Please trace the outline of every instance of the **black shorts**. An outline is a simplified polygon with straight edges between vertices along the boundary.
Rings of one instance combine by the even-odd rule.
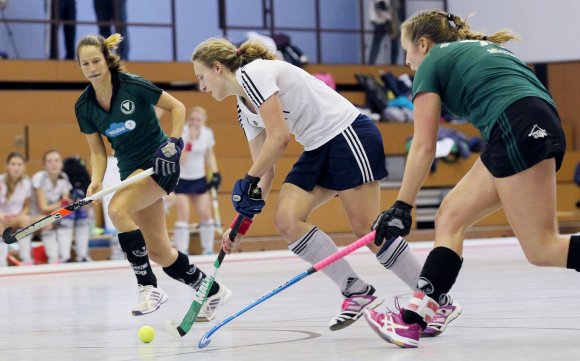
[[[159,174],[154,174],[151,176],[160,187],[168,194],[174,191],[179,180],[180,171],[167,176],[157,175]],[[146,170],[152,167],[152,163],[150,159],[148,161],[140,165],[138,169]]]
[[[500,178],[510,176],[523,171],[546,159],[555,158],[556,162],[556,170],[560,169],[565,152],[566,142],[559,115],[553,107],[541,98],[535,97],[526,97],[514,102],[502,113],[493,127],[484,151],[481,156],[481,160],[494,177]]]
[[[206,193],[209,189],[207,182],[205,177],[193,180],[184,179],[180,179],[175,189],[175,194],[202,194]]]
[[[354,188],[365,183],[380,180],[387,175],[384,150],[381,133],[373,122],[366,115],[359,115],[351,125],[340,134],[321,146],[313,150],[304,152],[295,164],[285,179],[285,183],[291,183],[308,192],[312,191],[316,185],[332,190],[341,191]]]

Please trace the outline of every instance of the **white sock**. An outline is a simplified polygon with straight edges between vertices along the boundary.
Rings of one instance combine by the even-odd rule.
[[[58,246],[56,237],[56,233],[54,229],[50,229],[52,230],[47,230],[42,232],[41,236],[42,240],[48,260],[48,263],[58,263]]]
[[[69,219],[64,219],[56,229],[60,260],[65,261],[70,260],[71,256],[74,229],[73,228],[73,221]]]
[[[74,230],[74,236],[76,256],[76,260],[80,261],[84,259],[90,259],[88,254],[89,248],[90,230],[88,222],[88,219],[77,219],[75,223]]]
[[[318,262],[338,251],[337,247],[330,237],[317,227],[314,227],[296,241],[289,245],[289,249],[303,260],[313,265]],[[341,259],[321,270],[336,283],[343,294],[348,297],[352,294],[361,293],[367,290],[369,285],[358,277],[346,260]]]
[[[1,240],[0,241],[0,267],[7,267],[8,265],[7,261],[8,251],[8,245],[6,244]]]
[[[215,225],[212,219],[207,223],[201,222],[199,230],[200,241],[202,249],[202,254],[210,254],[214,253],[215,229]]]
[[[410,248],[404,238],[399,237],[390,244],[385,243],[376,256],[378,260],[386,269],[390,269],[392,271],[413,290],[415,291],[422,267],[422,265],[417,258],[411,251]]]
[[[174,240],[177,250],[189,256],[189,244],[190,238],[189,225],[184,222],[175,222],[174,229]]]
[[[30,235],[18,241],[19,249],[19,255],[21,262],[26,263],[32,263],[31,246],[32,235]]]

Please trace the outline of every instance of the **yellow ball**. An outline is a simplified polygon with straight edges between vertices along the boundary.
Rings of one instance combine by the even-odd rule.
[[[155,331],[152,327],[147,325],[140,328],[138,332],[138,336],[141,341],[145,343],[149,343],[154,340],[155,335]]]

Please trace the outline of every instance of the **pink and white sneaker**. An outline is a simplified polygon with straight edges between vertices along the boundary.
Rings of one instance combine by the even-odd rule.
[[[423,331],[421,335],[429,337],[434,337],[439,335],[445,330],[449,323],[456,319],[462,312],[462,308],[460,304],[454,300],[452,300],[451,304],[443,305],[439,307],[432,320]]]
[[[385,314],[371,309],[364,310],[364,315],[371,328],[378,335],[386,341],[402,348],[418,348],[422,329],[419,324],[406,324],[403,320],[402,315],[405,309],[400,309],[398,313],[390,312]]]
[[[376,291],[374,287],[369,285],[367,289],[364,293],[350,296],[352,297],[344,299],[341,308],[341,312],[334,318],[330,322],[329,327],[331,331],[336,331],[349,326],[359,319],[362,316],[365,309],[373,309],[385,302],[383,298],[374,295],[375,291]]]

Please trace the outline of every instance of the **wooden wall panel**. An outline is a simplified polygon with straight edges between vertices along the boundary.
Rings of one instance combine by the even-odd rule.
[[[580,75],[580,62],[572,62],[570,63],[558,63],[548,64],[548,87],[557,105],[559,113],[563,121],[570,124],[573,129],[573,136],[568,138],[568,149],[577,149],[580,144],[580,103],[578,100],[578,94]]]
[[[0,126],[0,164],[3,164],[0,167],[0,173],[3,173],[5,169],[4,165],[6,161],[8,155],[12,152],[18,152],[26,156],[25,126],[21,124],[6,124],[2,123]]]

